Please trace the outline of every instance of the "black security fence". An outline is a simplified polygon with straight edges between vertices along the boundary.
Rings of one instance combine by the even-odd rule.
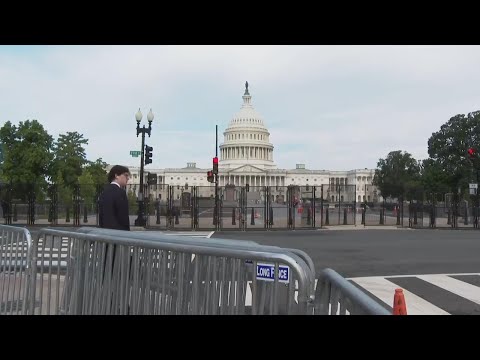
[[[144,200],[144,215],[148,228],[168,230],[242,230],[313,229],[331,226],[353,225],[360,226],[393,226],[417,228],[477,228],[480,214],[477,195],[471,195],[467,192],[449,193],[433,193],[417,190],[397,199],[382,199],[370,184],[363,187],[357,185],[283,186],[238,186],[230,185],[219,187],[215,200],[215,186],[183,186],[163,184],[153,185],[145,184],[141,192]],[[79,184],[69,188],[60,184],[0,184],[1,217],[6,224],[53,226],[70,226],[98,225],[98,200],[104,185]],[[129,184],[126,189],[129,205],[130,225],[134,226],[138,213],[140,186],[136,184]]]

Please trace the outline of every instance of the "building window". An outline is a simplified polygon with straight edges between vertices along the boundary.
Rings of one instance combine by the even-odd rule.
[[[317,180],[315,177],[314,181],[316,182]]]
[[[184,179],[187,180],[188,180],[188,176],[187,178]]]
[[[180,177],[177,177],[177,180],[180,180]]]
[[[137,178],[137,174],[134,174],[133,178],[136,179]]]
[[[309,179],[306,179],[306,181],[309,181]]]
[[[192,179],[195,180],[196,180],[196,178]]]
[[[171,177],[171,181],[172,180],[175,178]]]

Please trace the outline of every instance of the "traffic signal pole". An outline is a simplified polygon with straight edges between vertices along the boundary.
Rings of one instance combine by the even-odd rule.
[[[478,184],[480,180],[479,177],[479,160],[477,150],[474,148],[468,148],[467,152],[469,160],[471,161],[472,165],[472,169],[476,171],[476,179],[477,187],[475,190],[475,199],[474,222],[474,228],[478,228],[479,224],[479,210],[480,202],[478,188]],[[472,176],[473,178],[473,173]]]
[[[143,127],[140,127],[140,121],[141,120],[137,119],[137,138],[141,133],[142,137],[141,157],[140,176],[140,185],[137,202],[138,202],[138,215],[136,220],[135,218],[135,226],[146,226],[145,210],[144,187],[144,172],[145,152],[146,148],[145,141],[145,137],[146,133],[150,138],[152,126],[151,125],[153,118],[153,113],[148,120],[148,128],[146,128],[144,124]],[[150,152],[154,148],[148,147],[147,151],[151,157]],[[151,163],[151,160],[148,162]]]
[[[219,213],[218,184],[218,171],[214,171],[215,179],[215,228],[217,232],[220,228],[219,223]],[[216,125],[216,133],[215,154],[215,158],[218,159],[218,125]]]

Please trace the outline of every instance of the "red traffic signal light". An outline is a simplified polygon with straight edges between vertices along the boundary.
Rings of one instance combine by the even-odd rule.
[[[214,157],[213,160],[213,172],[214,174],[218,174],[218,157]]]
[[[207,174],[207,181],[211,183],[215,182],[214,181],[214,178],[213,171],[208,171]]]
[[[467,150],[468,154],[468,155],[470,159],[474,159],[476,156],[476,150],[474,148],[470,148]]]

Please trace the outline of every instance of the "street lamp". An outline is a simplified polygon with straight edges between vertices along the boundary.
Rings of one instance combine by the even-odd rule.
[[[146,226],[146,219],[144,215],[145,211],[144,206],[144,193],[143,195],[144,187],[144,162],[145,140],[145,134],[148,134],[149,138],[151,135],[151,126],[154,116],[151,108],[147,116],[148,124],[148,128],[146,128],[144,124],[141,128],[140,126],[140,122],[142,119],[142,114],[139,107],[138,111],[135,115],[137,126],[136,130],[137,135],[142,134],[141,160],[140,175],[140,187],[138,197],[138,216],[135,222],[135,226]]]

